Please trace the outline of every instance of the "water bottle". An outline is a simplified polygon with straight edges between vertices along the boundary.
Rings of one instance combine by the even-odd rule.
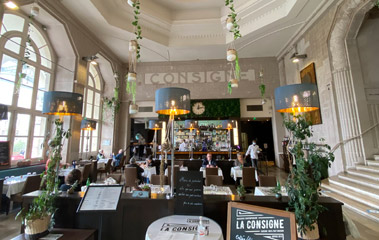
[[[149,178],[150,177],[147,177],[146,182],[146,184],[149,184],[150,183]]]
[[[72,163],[74,170],[76,167],[76,162],[75,159]]]
[[[203,226],[202,216],[199,217],[199,222],[197,231],[198,233],[198,237],[202,237],[206,236],[206,229],[204,225]]]
[[[91,179],[87,178],[86,184],[87,188],[90,184],[90,180]]]

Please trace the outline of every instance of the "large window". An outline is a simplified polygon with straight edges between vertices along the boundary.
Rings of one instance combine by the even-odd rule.
[[[47,126],[47,117],[42,114],[42,104],[44,92],[49,91],[52,85],[53,66],[50,46],[46,37],[38,27],[38,23],[29,24],[29,19],[25,16],[8,13],[4,13],[1,29],[0,48],[0,103],[8,105],[9,112],[7,120],[0,121],[0,141],[10,141],[11,149],[11,155],[13,166],[19,159],[28,159],[37,160],[43,158],[44,148],[44,142]]]
[[[94,120],[97,122],[96,130],[89,131],[87,130],[82,130],[80,140],[80,153],[94,152],[98,151],[100,144],[99,140],[100,138],[100,130],[101,124],[99,124],[101,117],[102,112],[101,101],[102,89],[101,82],[101,77],[100,72],[97,66],[89,64],[88,77],[87,81],[87,85],[84,91],[83,114],[83,118]]]

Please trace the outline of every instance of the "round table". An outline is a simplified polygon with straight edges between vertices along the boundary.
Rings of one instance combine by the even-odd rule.
[[[159,219],[150,224],[148,228],[146,233],[145,240],[164,239],[188,239],[195,240],[197,239],[194,232],[190,233],[192,232],[181,231],[181,229],[191,229],[191,226],[198,226],[199,216],[179,215],[171,215]],[[216,222],[209,218],[203,216],[203,225],[208,228],[210,234],[201,238],[201,239],[210,240],[223,240],[222,230]]]

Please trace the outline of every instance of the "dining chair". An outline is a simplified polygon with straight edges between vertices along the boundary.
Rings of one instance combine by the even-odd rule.
[[[82,171],[82,186],[86,185],[87,180],[89,177],[91,169],[91,164],[89,163],[90,164],[85,164]]]
[[[4,193],[3,192],[3,189],[4,179],[0,179],[0,194]],[[2,197],[0,197],[0,211],[2,208]]]
[[[156,185],[160,185],[160,175],[152,174],[151,177],[151,184]],[[167,185],[168,183],[168,177],[166,176],[164,176],[164,181],[163,185]]]
[[[127,189],[127,187],[133,188],[131,187],[137,187],[138,185],[138,181],[139,181],[137,177],[137,168],[135,167],[126,167],[124,172],[125,176],[125,192]]]
[[[97,160],[92,160],[91,165],[90,174],[89,176],[92,183],[96,183],[97,179]]]
[[[117,184],[120,184],[121,183],[122,175],[123,174],[112,174],[114,173],[108,175],[108,177],[110,177],[114,179],[115,181],[116,179]]]
[[[122,158],[119,165],[113,168],[113,172],[117,172],[115,171],[120,170],[121,174],[123,169],[124,171],[125,165],[126,156],[122,156],[124,157]]]
[[[175,183],[174,181],[175,185],[176,186],[177,186],[177,182],[176,175],[177,177],[177,172],[179,172],[180,168],[179,166],[174,166],[174,176],[173,176]],[[168,184],[171,185],[171,166],[168,166],[167,170],[168,172]]]
[[[276,177],[274,176],[260,176],[258,177],[259,181],[259,186],[264,187],[275,187],[276,185]]]
[[[255,168],[251,167],[243,167],[242,172],[242,185],[246,188],[252,188],[256,186],[255,173]]]
[[[206,174],[206,176],[211,175],[216,175],[217,177],[218,173],[218,168],[205,168]]]
[[[99,175],[100,173],[100,181],[102,177],[102,174],[105,174],[106,176],[110,173],[111,167],[112,159],[108,159],[108,161],[104,168],[102,169],[98,169],[97,171]]]
[[[23,201],[23,195],[40,189],[41,179],[40,175],[37,175],[33,176],[28,176],[23,187],[22,191],[19,193],[11,195],[11,201],[19,203],[22,203]]]
[[[222,186],[223,185],[223,181],[222,176],[214,175],[208,175],[206,176],[205,185],[207,186],[214,185],[218,186]]]

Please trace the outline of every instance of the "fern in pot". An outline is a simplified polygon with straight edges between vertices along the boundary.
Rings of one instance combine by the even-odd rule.
[[[299,239],[318,239],[319,235],[317,221],[320,213],[327,208],[318,203],[319,197],[319,190],[325,169],[328,169],[334,160],[334,155],[330,150],[330,146],[323,144],[316,144],[307,140],[312,137],[311,122],[308,122],[303,115],[291,116],[284,120],[284,124],[291,135],[292,143],[288,150],[293,155],[297,166],[293,168],[289,176],[286,184],[289,200],[289,210],[294,211],[296,218]]]
[[[22,222],[25,226],[25,235],[27,239],[37,239],[48,234],[48,229],[54,225],[53,215],[57,209],[55,203],[56,198],[58,194],[58,176],[59,164],[62,158],[61,153],[63,144],[62,140],[70,137],[70,130],[66,131],[63,130],[63,121],[58,119],[55,120],[56,132],[55,137],[47,143],[49,144],[51,156],[47,171],[41,174],[42,179],[41,185],[47,186],[46,187],[45,191],[41,191],[38,197],[36,197],[28,208],[22,208],[20,212],[17,214],[16,218],[21,218]]]

